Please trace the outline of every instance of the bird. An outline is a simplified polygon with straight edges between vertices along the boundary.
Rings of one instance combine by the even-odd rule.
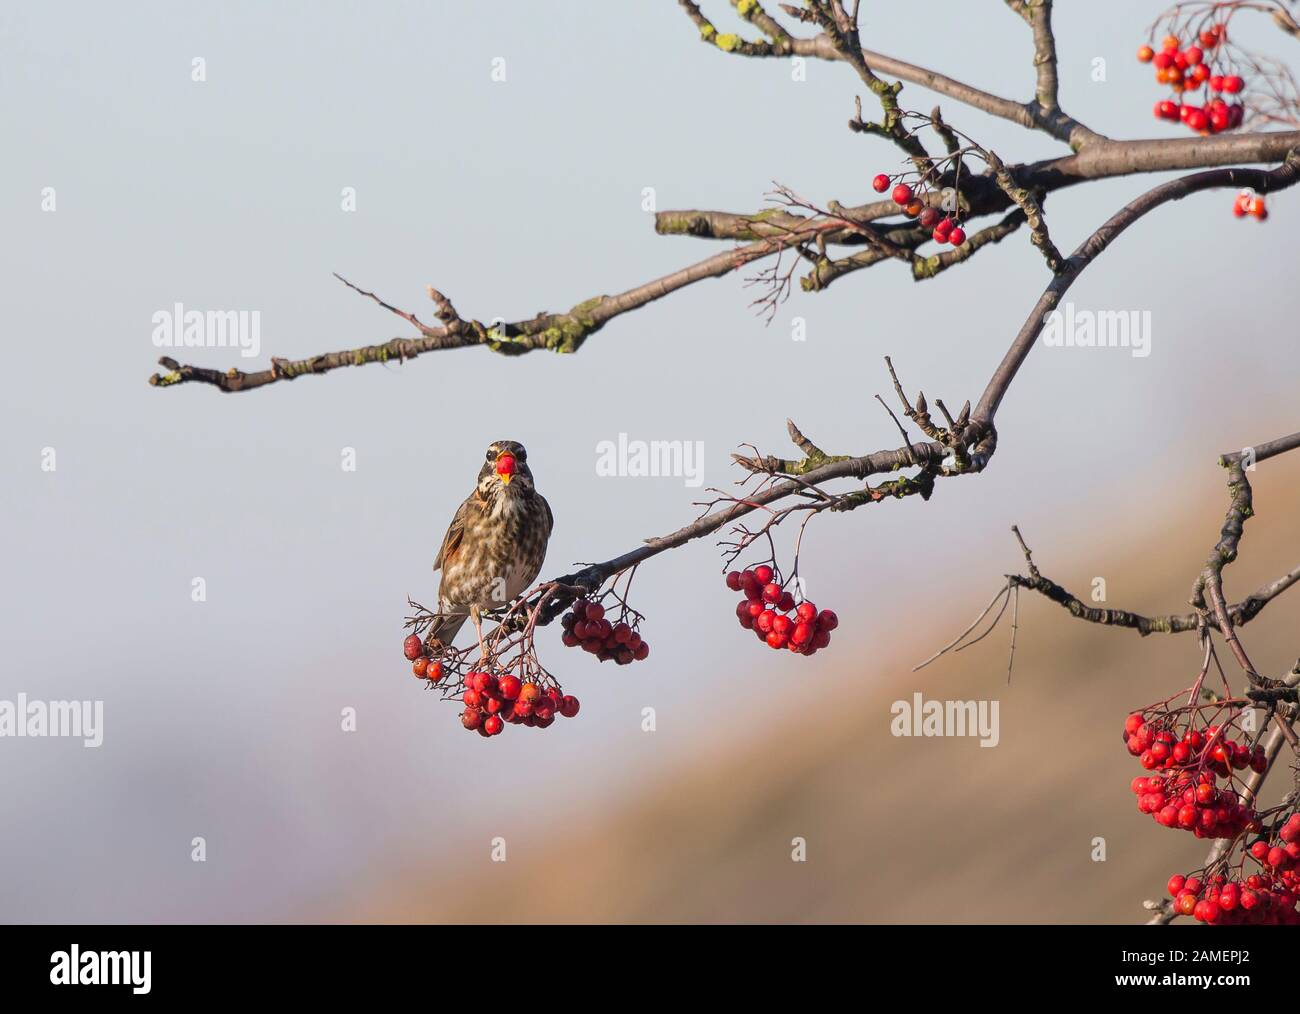
[[[489,445],[473,492],[461,505],[450,524],[433,565],[434,572],[442,571],[439,592],[439,610],[430,626],[427,642],[437,649],[447,649],[467,619],[473,618],[482,645],[479,612],[505,606],[531,585],[542,568],[554,521],[548,501],[537,491],[523,444],[512,440],[496,440]]]

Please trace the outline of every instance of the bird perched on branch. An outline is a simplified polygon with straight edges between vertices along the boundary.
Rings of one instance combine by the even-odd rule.
[[[481,637],[479,613],[507,605],[531,585],[542,567],[554,519],[547,501],[536,491],[525,448],[516,441],[500,440],[490,444],[474,490],[458,510],[446,534],[432,569],[443,571],[439,592],[439,612],[429,629],[429,647],[449,647],[466,619],[472,618]]]

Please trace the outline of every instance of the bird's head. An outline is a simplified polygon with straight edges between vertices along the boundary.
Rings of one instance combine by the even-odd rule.
[[[501,496],[509,497],[526,495],[534,489],[533,477],[527,463],[527,452],[521,443],[509,440],[497,440],[488,446],[484,462],[478,478],[478,492],[484,499],[493,500]]]

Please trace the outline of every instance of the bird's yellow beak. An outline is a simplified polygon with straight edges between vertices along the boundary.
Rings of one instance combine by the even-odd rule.
[[[499,473],[502,482],[507,485],[509,484],[512,478],[512,473]]]

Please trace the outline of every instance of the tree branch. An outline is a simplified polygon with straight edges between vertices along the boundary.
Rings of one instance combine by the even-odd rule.
[[[1124,231],[1147,213],[1166,203],[1211,188],[1250,186],[1264,194],[1294,185],[1300,178],[1300,151],[1290,150],[1281,166],[1269,171],[1236,168],[1211,170],[1170,181],[1147,192],[1123,208],[1078,247],[1046,289],[989,383],[975,410],[974,419],[991,421],[1010,383],[1028,355],[1047,317],[1083,270]]]
[[[1023,18],[1031,27],[1035,50],[1034,62],[1037,79],[1036,96],[1038,104],[1044,112],[1049,113],[1058,109],[1058,83],[1055,39],[1051,24],[1052,0],[1006,0],[1009,7]]]
[[[1152,633],[1182,633],[1200,629],[1201,614],[1194,613],[1148,616],[1120,609],[1102,609],[1089,606],[1057,583],[1041,575],[1007,575],[1012,584],[1041,594],[1064,608],[1074,617],[1092,623],[1135,630],[1144,637]],[[1260,588],[1237,604],[1228,607],[1228,615],[1234,625],[1245,625],[1256,616],[1273,600],[1300,581],[1300,565],[1286,574]],[[1221,630],[1217,617],[1211,615],[1206,621],[1208,626]]]

